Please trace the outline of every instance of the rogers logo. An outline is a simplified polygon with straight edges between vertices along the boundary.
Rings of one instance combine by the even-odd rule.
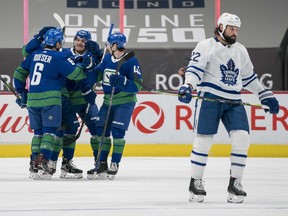
[[[163,125],[164,121],[164,113],[162,109],[155,103],[150,101],[146,101],[139,104],[134,110],[132,117],[132,121],[133,123],[138,129],[140,131],[143,133],[150,134],[155,132]],[[150,108],[157,114],[158,119],[153,125],[148,127],[148,126],[145,127],[141,122],[145,121],[146,123],[150,121],[143,118],[140,120],[139,115],[143,112],[148,111],[146,112],[150,115],[146,115],[146,119],[147,117],[152,115],[148,113]]]

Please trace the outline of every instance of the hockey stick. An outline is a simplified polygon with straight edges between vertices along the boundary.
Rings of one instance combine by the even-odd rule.
[[[66,27],[64,22],[60,16],[59,14],[55,13],[53,13],[53,17],[56,19],[64,33],[65,35],[65,31]]]
[[[103,53],[102,58],[100,62],[100,65],[102,63],[104,58],[107,51],[107,46],[105,42],[105,47]],[[114,24],[112,23],[109,30],[108,37],[107,38],[111,35],[114,27]]]
[[[8,84],[4,78],[0,75],[0,79],[3,83],[7,89],[13,93],[17,99],[21,100],[21,98],[15,90],[15,89]]]
[[[105,121],[102,133],[98,150],[98,153],[95,162],[95,170],[96,172],[98,168],[100,163],[100,156],[102,151],[103,145],[104,140],[107,128],[110,115],[110,113],[112,105],[113,96],[114,96],[115,87],[112,87],[112,90],[110,96],[109,104],[108,109],[106,115]],[[126,61],[135,56],[135,54],[132,50],[132,52],[127,53],[118,63],[116,71],[116,75],[118,73],[120,68]]]
[[[216,98],[209,98],[200,96],[192,95],[192,98],[199,99],[207,101],[224,103],[229,104],[239,105],[246,106],[250,106],[265,109],[269,109],[269,107],[264,106],[260,104],[253,104],[245,102],[240,101],[236,101],[224,99]],[[155,90],[149,87],[144,85],[142,81],[138,78],[136,74],[134,76],[134,80],[139,84],[141,85],[143,90],[146,91],[157,94],[161,94],[174,96],[178,96],[178,94],[170,92],[166,92],[157,90]]]
[[[107,47],[105,42],[105,47],[103,51],[102,57],[100,63],[98,65],[102,63],[107,51]],[[114,24],[112,23],[109,30],[108,37],[107,37],[108,39],[109,35],[111,35],[114,27]],[[96,91],[97,85],[97,83],[95,83],[93,87],[93,90]]]

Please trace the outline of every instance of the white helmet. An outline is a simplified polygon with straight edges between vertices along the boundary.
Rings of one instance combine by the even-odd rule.
[[[219,28],[220,23],[221,24],[223,25],[223,29],[222,32],[224,32],[226,28],[227,25],[239,27],[237,28],[240,28],[241,24],[240,18],[236,15],[228,13],[223,13],[218,19],[217,24]]]

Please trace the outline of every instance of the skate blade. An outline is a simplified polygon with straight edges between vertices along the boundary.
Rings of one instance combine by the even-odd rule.
[[[109,175],[108,173],[107,178],[110,180],[114,180],[116,175]]]
[[[40,169],[36,175],[35,174],[34,180],[51,180],[52,179],[52,175],[49,174],[41,170],[40,172]]]
[[[30,172],[29,178],[31,179],[35,179],[35,176],[38,174],[35,172]]]
[[[244,201],[245,196],[237,196],[233,194],[228,193],[230,194],[228,194],[227,202],[230,203],[243,203]]]
[[[87,179],[92,180],[106,180],[108,176],[107,177],[107,173],[102,173],[98,174],[94,173],[95,174],[87,174]]]
[[[191,192],[189,199],[190,202],[197,202],[202,203],[204,201],[204,197],[206,196],[202,195],[196,195],[192,193]]]
[[[72,173],[64,172],[62,171],[60,175],[60,178],[65,179],[79,179],[83,178],[83,174],[81,173]]]

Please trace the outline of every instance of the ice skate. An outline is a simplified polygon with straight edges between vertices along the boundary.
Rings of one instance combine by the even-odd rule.
[[[39,163],[37,167],[38,168],[38,172],[34,179],[37,180],[50,180],[52,179],[53,171],[53,170],[49,168],[48,163],[48,162],[44,157],[43,159],[43,155],[39,155],[38,159],[39,161]]]
[[[56,171],[57,165],[57,159],[56,161],[50,160],[49,160],[48,164],[49,168],[53,171],[53,175]]]
[[[111,180],[113,180],[115,177],[119,169],[119,164],[114,162],[111,162],[110,166],[111,167],[107,169],[107,175],[108,175],[107,177]]]
[[[206,191],[204,189],[204,185],[203,187],[204,181],[203,183],[202,179],[195,179],[191,178],[189,188],[190,196],[189,201],[191,202],[195,201],[199,202],[203,202],[206,195]]]
[[[30,164],[29,169],[30,175],[29,173],[29,178],[34,179],[38,172],[38,167],[37,169],[38,164],[38,160],[37,158],[33,160],[32,159],[30,155]]]
[[[227,191],[228,191],[228,195],[227,202],[232,203],[243,203],[244,199],[247,195],[245,191],[243,191],[243,187],[241,183],[241,179],[237,179],[237,178],[230,177],[229,185]]]
[[[83,177],[83,172],[82,170],[77,168],[73,163],[72,160],[69,160],[65,158],[63,158],[61,169],[61,171],[60,178],[69,179],[79,179]]]
[[[100,161],[99,167],[96,172],[96,165],[95,163],[95,168],[93,168],[87,171],[87,178],[91,180],[98,179],[107,179],[107,172],[108,166],[107,161]]]

